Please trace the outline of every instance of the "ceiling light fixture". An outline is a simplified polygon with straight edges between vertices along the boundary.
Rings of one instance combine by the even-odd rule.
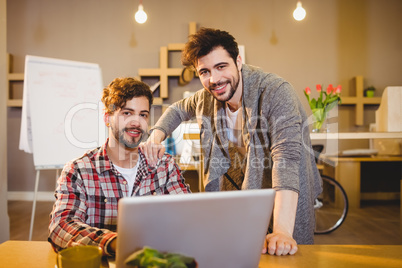
[[[141,24],[145,23],[147,19],[147,15],[144,10],[143,8],[142,1],[143,0],[140,0],[140,3],[138,7],[138,11],[135,14],[135,18],[136,22],[140,23]]]
[[[293,15],[294,19],[298,21],[300,21],[304,19],[306,15],[306,11],[305,10],[302,6],[302,5],[301,1],[298,1],[297,4],[297,8],[294,10]]]

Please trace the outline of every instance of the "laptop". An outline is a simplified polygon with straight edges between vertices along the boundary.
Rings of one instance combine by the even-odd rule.
[[[117,268],[130,268],[124,264],[127,257],[146,246],[156,249],[161,252],[179,253],[194,258],[198,264],[198,268],[220,268],[224,267],[239,268],[247,268],[258,267],[263,244],[273,209],[275,190],[270,189],[195,193],[191,194],[132,197],[123,198],[119,202],[117,230],[118,234],[115,264]]]

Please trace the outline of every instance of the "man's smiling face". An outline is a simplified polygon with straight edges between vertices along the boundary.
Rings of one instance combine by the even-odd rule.
[[[196,68],[201,82],[206,90],[210,92],[214,97],[216,99],[223,102],[229,101],[233,96],[239,87],[241,78],[240,73],[242,65],[241,58],[238,56],[236,64],[229,54],[224,48],[219,46],[215,48],[208,54],[198,59]]]
[[[126,148],[136,148],[141,143],[145,133],[147,132],[149,120],[149,102],[146,97],[142,96],[143,97],[135,97],[128,101],[126,103],[124,107],[118,110],[116,110],[113,114],[108,116],[108,120],[110,127],[109,137],[114,139]]]

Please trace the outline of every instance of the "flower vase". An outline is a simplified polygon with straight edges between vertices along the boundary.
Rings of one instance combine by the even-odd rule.
[[[317,109],[312,109],[313,113],[314,122],[313,123],[312,132],[314,133],[318,133],[327,132],[326,119],[327,121],[327,111],[325,111],[325,108],[315,108]]]

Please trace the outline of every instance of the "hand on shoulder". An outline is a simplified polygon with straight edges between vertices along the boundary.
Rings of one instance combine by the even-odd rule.
[[[157,166],[156,165],[159,159],[163,156],[165,151],[165,147],[161,144],[162,140],[163,140],[164,134],[162,131],[155,129],[146,141],[140,144],[139,146],[141,150],[145,156],[147,160],[149,165],[153,166]],[[162,132],[163,136],[161,134]]]

